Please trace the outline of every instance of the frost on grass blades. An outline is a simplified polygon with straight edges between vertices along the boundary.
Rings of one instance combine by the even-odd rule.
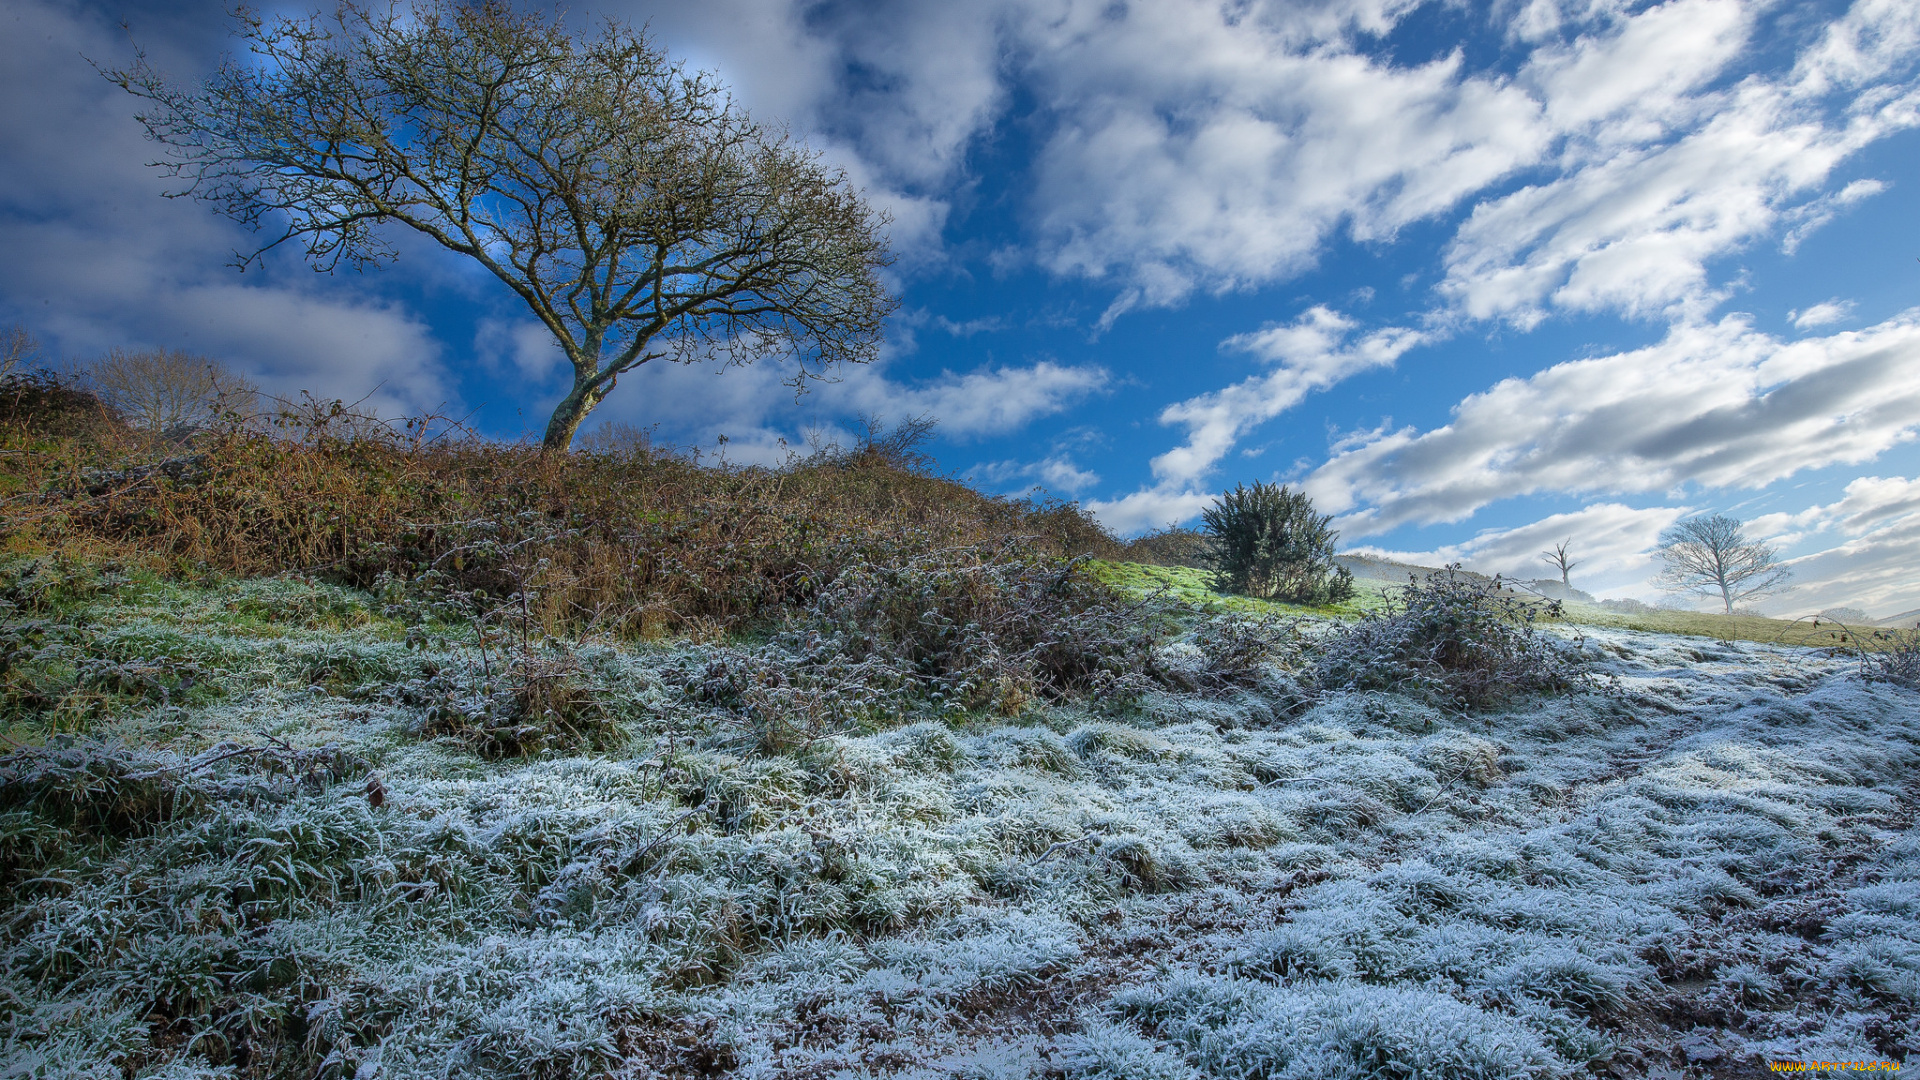
[[[0,780],[0,1064],[21,1077],[1570,1077],[1714,1062],[1901,1060],[1920,1050],[1920,831],[1913,822],[1920,694],[1893,678],[1862,679],[1854,657],[1600,629],[1579,644],[1444,583],[1354,627],[1216,615],[1104,593],[1069,562],[997,549],[962,560],[906,559],[851,570],[754,636],[646,644],[518,630],[497,608],[474,617],[295,578],[182,580],[53,558],[4,564]]]

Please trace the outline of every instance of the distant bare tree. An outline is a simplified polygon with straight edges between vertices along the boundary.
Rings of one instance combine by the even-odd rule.
[[[614,456],[646,456],[654,452],[654,433],[652,428],[643,428],[625,421],[613,420],[592,428],[576,438],[574,446],[583,451]]]
[[[1570,590],[1570,570],[1579,563],[1570,557],[1572,538],[1568,539],[1541,554],[1541,558],[1551,566],[1559,571],[1562,585]]]
[[[0,380],[22,371],[38,356],[40,349],[39,343],[23,325],[16,323],[0,334]]]
[[[1721,597],[1726,614],[1733,614],[1736,603],[1772,593],[1792,575],[1790,569],[1779,564],[1775,550],[1765,544],[1746,538],[1742,521],[1722,514],[1682,522],[1662,533],[1657,554],[1666,567],[1655,582],[1663,591]]]
[[[254,386],[211,359],[174,350],[113,350],[84,368],[84,373],[103,399],[132,426],[159,435],[206,427],[228,414],[253,415],[258,392]]]

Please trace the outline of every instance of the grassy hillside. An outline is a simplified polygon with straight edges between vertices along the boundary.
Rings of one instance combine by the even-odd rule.
[[[1866,665],[1844,652],[1587,625],[1575,635],[1465,578],[1319,612],[1211,594],[1199,572],[1141,564],[1074,510],[985,498],[877,450],[765,469],[713,469],[641,448],[552,459],[519,448],[305,431],[223,434],[186,449],[143,445],[100,419],[55,430],[3,425],[0,588],[0,1061],[10,1077],[570,1077],[1544,1078],[1758,1072],[1766,1059],[1897,1060],[1920,1049],[1920,689],[1912,642]]]

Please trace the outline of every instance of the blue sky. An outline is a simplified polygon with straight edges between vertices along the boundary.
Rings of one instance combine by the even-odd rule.
[[[812,438],[845,439],[861,414],[937,416],[940,465],[990,490],[1076,497],[1122,534],[1192,518],[1220,488],[1260,479],[1304,485],[1354,547],[1535,577],[1540,549],[1571,536],[1578,584],[1605,595],[1653,598],[1650,552],[1661,529],[1691,512],[1735,513],[1794,560],[1797,587],[1763,606],[1792,614],[1848,603],[1884,617],[1920,601],[1920,6],[1904,0],[1841,3],[1565,0],[1083,3],[1073,0],[850,4],[734,0],[701,4],[600,3],[569,8],[574,26],[606,14],[645,24],[674,55],[720,74],[755,116],[787,123],[891,212],[900,309],[881,360],[795,401],[778,364],[726,371],[659,364],[626,379],[596,414],[743,461],[773,461]],[[123,20],[160,67],[185,80],[206,72],[228,44],[220,3],[126,4],[0,0],[0,321],[20,320],[63,356],[82,359],[114,345],[184,347],[219,357],[273,390],[361,398],[391,412],[449,411],[500,437],[540,430],[563,385],[555,351],[502,287],[454,258],[401,238],[400,260],[378,271],[317,275],[291,258],[240,275],[225,263],[250,237],[189,200],[166,201],[126,99],[87,66],[130,56]]]

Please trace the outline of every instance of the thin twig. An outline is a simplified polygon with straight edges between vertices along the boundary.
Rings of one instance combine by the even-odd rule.
[[[1337,783],[1341,781],[1310,774],[1305,776],[1286,778],[1277,778],[1262,785],[1263,788],[1281,784],[1314,781]]]
[[[1416,817],[1423,813],[1435,803],[1454,783],[1465,775],[1464,768],[1445,781],[1431,798],[1420,808],[1411,815]]]
[[[627,867],[633,867],[656,847],[665,841],[682,824],[695,815],[711,813],[711,806],[700,806],[686,812],[664,827],[654,839],[623,861]]]
[[[1074,839],[1056,842],[1034,861],[1034,866],[1046,861],[1059,850],[1060,850],[1098,839],[1100,834],[1090,833]]]

